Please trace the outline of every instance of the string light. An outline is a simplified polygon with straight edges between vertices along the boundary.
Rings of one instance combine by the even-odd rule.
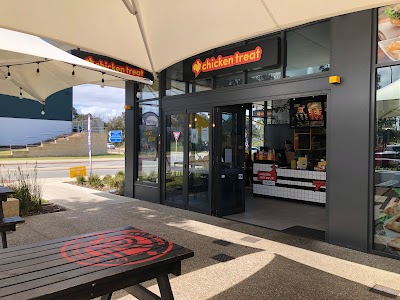
[[[39,77],[40,75],[39,62],[37,64],[36,76]]]
[[[8,69],[7,80],[11,80],[12,79],[11,76],[10,70],[10,66],[7,66]]]
[[[73,65],[72,75],[72,79],[75,79],[75,69],[74,71],[75,65]]]
[[[23,99],[22,90],[21,86],[20,88],[19,99]]]
[[[104,73],[103,71],[102,76],[101,87],[104,88],[105,86]]]
[[[44,104],[41,111],[41,115],[45,115]]]

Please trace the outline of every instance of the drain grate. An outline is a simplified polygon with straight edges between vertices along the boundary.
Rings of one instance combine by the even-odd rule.
[[[220,262],[227,262],[227,261],[235,259],[234,257],[224,254],[219,254],[214,256],[211,258]]]
[[[261,239],[250,236],[247,236],[241,239],[241,240],[246,242],[255,243],[261,240]]]
[[[395,298],[400,295],[400,291],[387,287],[380,285],[375,285],[374,287],[370,289],[371,292],[388,297],[393,299],[397,299]]]
[[[230,244],[232,243],[224,240],[214,240],[212,243],[224,246],[232,245]]]

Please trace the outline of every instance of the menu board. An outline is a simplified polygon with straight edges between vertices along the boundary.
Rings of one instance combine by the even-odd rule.
[[[324,115],[325,115],[323,107],[324,103],[323,101],[305,101],[297,102],[293,101],[291,105],[291,126],[297,128],[321,127],[325,127],[325,119]]]
[[[322,106],[321,102],[308,102],[307,105],[307,111],[310,121],[310,127],[323,127],[324,125],[324,120]]]
[[[379,8],[378,13],[378,32],[377,63],[388,63],[400,60],[400,4],[397,4]]]
[[[309,127],[310,125],[309,116],[308,116],[306,103],[296,103],[295,105],[294,103],[295,121],[295,127]]]

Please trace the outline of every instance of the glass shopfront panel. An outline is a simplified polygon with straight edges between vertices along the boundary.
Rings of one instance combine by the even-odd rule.
[[[254,104],[252,107],[252,145],[253,151],[258,151],[263,147],[265,143],[264,139],[265,117],[265,115],[264,104]]]
[[[377,69],[376,84],[376,133],[375,156],[375,186],[374,209],[374,246],[375,250],[394,255],[400,255],[400,147],[400,65],[398,66],[385,67]]]
[[[165,200],[168,202],[178,204],[184,204],[184,146],[186,137],[185,136],[185,114],[179,114],[175,115],[167,115],[166,118],[166,158]]]
[[[176,95],[185,94],[186,90],[186,85],[184,81],[183,80],[183,62],[180,62],[170,67],[166,70],[166,91],[165,95],[168,96],[172,96]]]
[[[239,73],[226,75],[224,76],[220,76],[216,78],[216,88],[228,87],[232,86],[236,86],[240,85],[244,83],[244,73],[242,72]]]
[[[198,92],[210,90],[213,88],[212,81],[211,77],[206,79],[199,79],[190,83],[191,87],[190,85],[189,89],[192,92]]]
[[[159,99],[159,84],[158,80],[155,80],[153,86],[141,84],[139,86],[139,90],[136,96],[139,101],[142,100],[148,100],[155,99]]]
[[[159,155],[158,151],[159,133],[159,103],[157,99],[152,101],[138,102],[138,111],[137,116],[139,120],[139,128],[138,135],[139,133],[138,158],[138,168],[137,181],[152,183],[158,183],[158,171]]]
[[[194,207],[206,210],[209,208],[209,175],[210,145],[210,114],[207,112],[198,112],[189,114],[189,160],[188,167],[189,165],[188,174],[189,177],[188,182],[188,205]]]
[[[264,70],[260,69],[262,70],[249,71],[248,74],[247,79],[248,77],[248,83],[253,83],[267,81],[279,79],[281,78],[281,74],[280,70],[275,69],[271,70]]]
[[[330,65],[330,50],[331,46],[330,41],[330,21],[302,27],[287,32],[287,56],[286,77],[294,77],[329,71]]]

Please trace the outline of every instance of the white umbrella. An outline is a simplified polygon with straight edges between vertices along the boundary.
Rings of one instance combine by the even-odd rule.
[[[0,27],[11,29],[32,34],[112,57],[153,72],[158,72],[175,63],[199,53],[221,46],[252,37],[262,35],[314,21],[362,10],[398,3],[398,0],[361,0],[356,1],[342,0],[329,1],[313,0],[205,0],[199,1],[177,0],[19,0],[2,0],[1,4],[0,17]]]
[[[54,46],[35,36],[0,28],[0,94],[3,94],[37,100],[43,104],[47,97],[56,92],[73,86],[90,83],[111,86],[119,86],[121,82],[128,80],[132,80],[148,84],[152,84],[151,80],[114,71],[91,63],[70,54]]]

